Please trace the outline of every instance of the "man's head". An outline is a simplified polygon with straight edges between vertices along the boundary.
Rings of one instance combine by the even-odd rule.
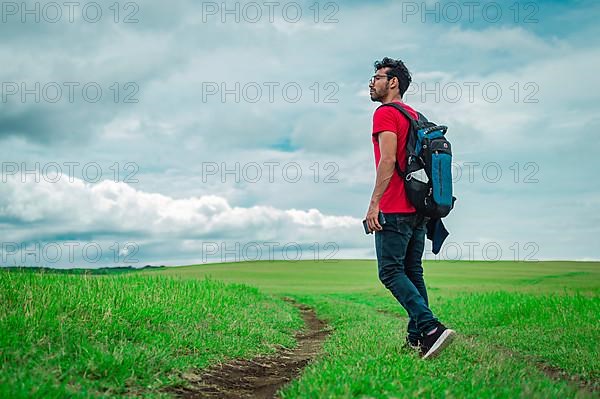
[[[375,74],[371,79],[369,84],[371,100],[374,102],[388,102],[396,98],[402,98],[409,86],[412,79],[410,73],[402,61],[386,57],[379,61],[374,62]]]

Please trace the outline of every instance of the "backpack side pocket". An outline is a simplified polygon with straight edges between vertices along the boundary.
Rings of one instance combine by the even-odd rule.
[[[450,143],[444,139],[439,139],[431,141],[431,178],[433,195],[433,199],[436,204],[441,207],[440,211],[447,214],[452,207],[452,172],[451,167],[452,157]]]

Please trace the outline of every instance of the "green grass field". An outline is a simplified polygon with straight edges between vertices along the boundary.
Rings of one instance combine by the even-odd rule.
[[[436,316],[460,333],[456,341],[437,359],[423,362],[416,354],[402,349],[407,321],[405,312],[378,280],[375,260],[342,260],[326,262],[251,262],[189,266],[108,276],[65,275],[8,271],[0,272],[0,360],[0,397],[112,397],[117,396],[170,397],[169,388],[182,383],[181,374],[229,358],[246,358],[273,352],[277,346],[294,347],[293,333],[303,326],[298,310],[280,298],[286,295],[315,308],[317,315],[334,327],[318,359],[305,369],[301,377],[279,391],[282,398],[403,398],[407,397],[488,398],[576,398],[599,397],[600,382],[600,263],[566,262],[425,262],[425,275],[430,295],[430,305]]]

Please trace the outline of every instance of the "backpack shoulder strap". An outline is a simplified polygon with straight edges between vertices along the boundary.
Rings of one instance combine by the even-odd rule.
[[[417,111],[418,117],[419,122],[423,122],[424,123],[429,122],[427,118],[424,115]]]
[[[396,109],[402,113],[409,121],[411,125],[415,122],[415,121],[405,108],[403,107],[399,104],[394,102],[390,102],[390,103],[383,104],[379,107],[390,106]],[[419,114],[419,118],[423,115]]]

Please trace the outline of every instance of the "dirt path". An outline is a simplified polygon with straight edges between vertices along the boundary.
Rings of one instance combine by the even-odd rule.
[[[203,370],[201,374],[186,373],[183,377],[190,382],[189,387],[176,389],[170,392],[181,398],[222,398],[226,399],[241,398],[274,398],[277,391],[292,379],[297,378],[302,370],[320,351],[323,343],[330,331],[326,323],[316,317],[315,311],[305,305],[299,304],[288,298],[283,298],[299,309],[304,320],[305,324],[304,330],[296,333],[295,337],[298,343],[297,348],[292,350],[283,348],[279,350],[273,355],[256,357],[250,360],[235,360]]]
[[[532,365],[549,378],[558,381],[564,381],[570,384],[576,388],[590,394],[600,391],[600,384],[596,381],[588,381],[576,374],[571,374],[564,370],[550,364],[546,360],[527,354],[525,354],[497,344],[493,345],[488,343],[477,343],[478,334],[465,335],[465,340],[471,345],[483,345],[507,357],[521,359]]]

